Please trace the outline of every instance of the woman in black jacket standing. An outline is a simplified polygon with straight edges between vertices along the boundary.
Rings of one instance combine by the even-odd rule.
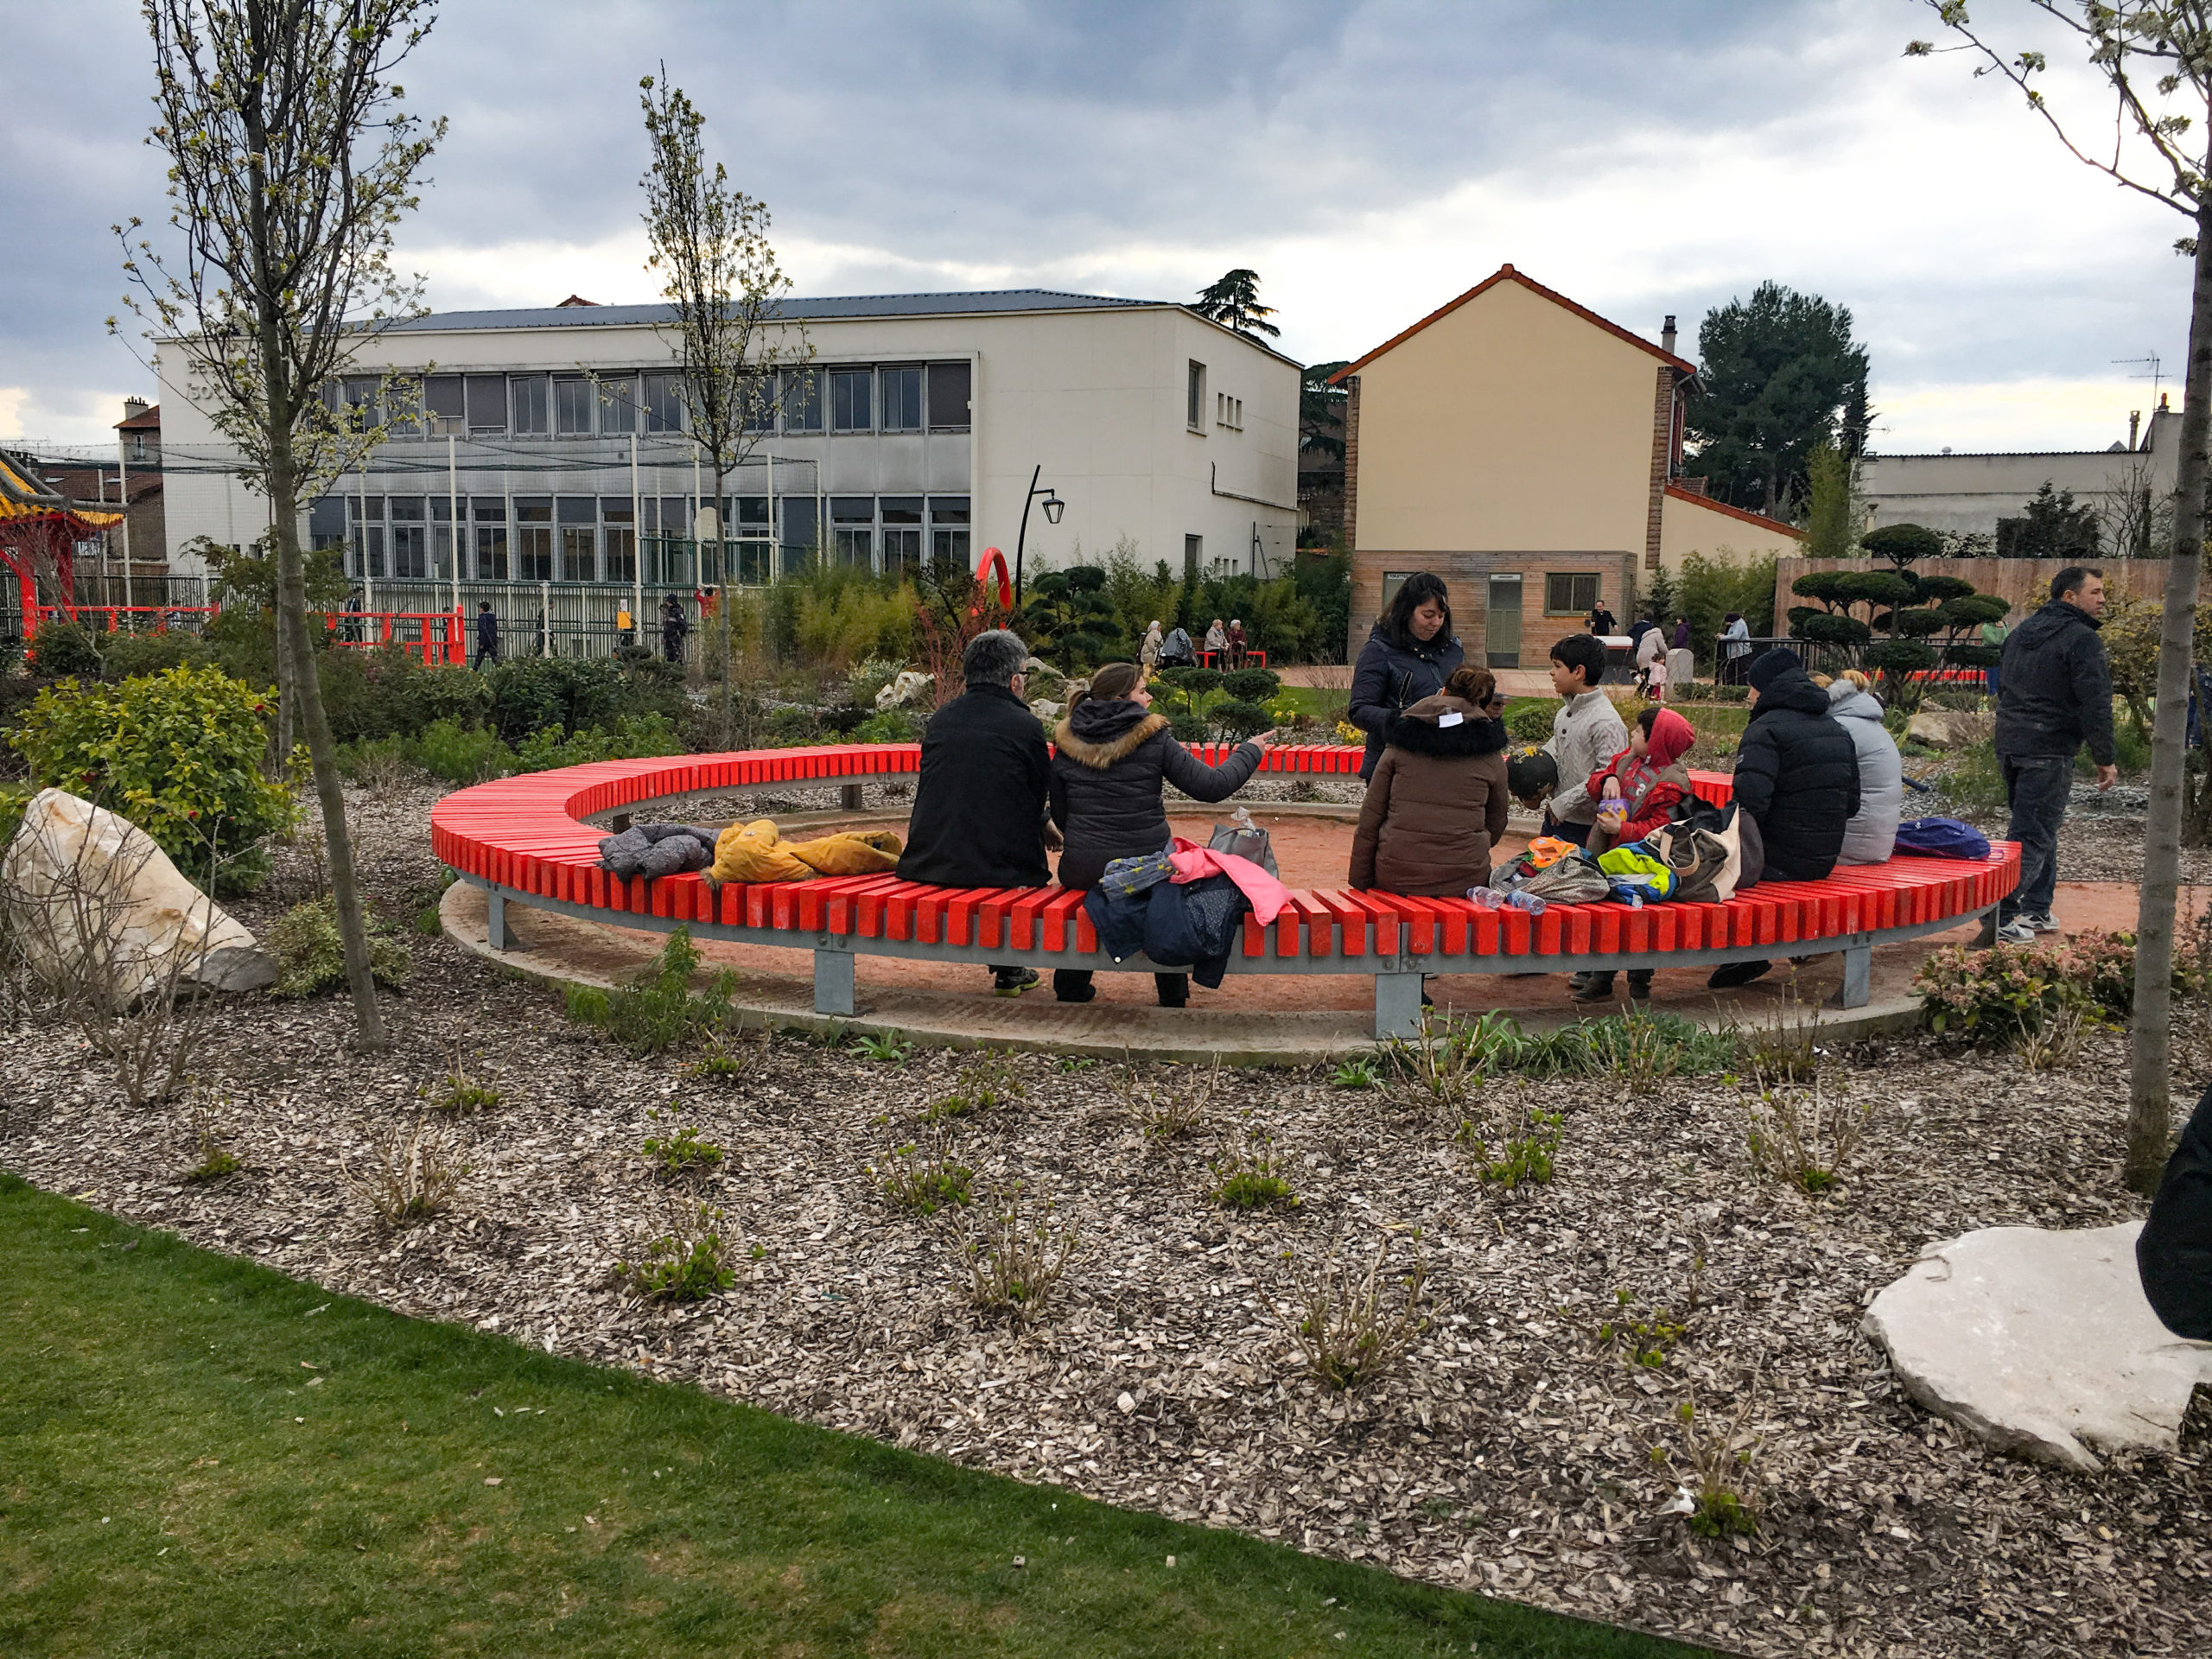
[[[1408,576],[1398,588],[1358,656],[1351,686],[1348,713],[1351,722],[1369,734],[1359,775],[1363,781],[1371,775],[1384,746],[1384,734],[1392,721],[1415,702],[1440,693],[1465,659],[1461,642],[1453,635],[1446,587],[1440,578],[1424,570]]]
[[[1209,804],[1226,799],[1249,781],[1274,733],[1270,730],[1245,741],[1217,766],[1206,766],[1171,734],[1166,716],[1151,712],[1141,671],[1128,663],[1110,663],[1097,670],[1057,728],[1049,796],[1050,816],[1065,838],[1058,873],[1064,887],[1095,887],[1111,860],[1160,853],[1172,840],[1162,798],[1163,783],[1172,783],[1185,794]],[[1055,970],[1054,990],[1060,1001],[1089,1001],[1095,994],[1090,970]],[[1162,973],[1155,976],[1160,1005],[1180,1007],[1187,998],[1187,975]]]

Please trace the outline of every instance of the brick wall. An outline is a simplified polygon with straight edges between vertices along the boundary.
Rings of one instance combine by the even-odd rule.
[[[1674,369],[1662,363],[1656,371],[1644,563],[1645,569],[1656,571],[1661,567],[1664,498],[1673,444],[1674,400]]]

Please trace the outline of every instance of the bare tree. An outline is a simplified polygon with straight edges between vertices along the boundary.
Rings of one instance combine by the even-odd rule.
[[[2131,452],[2123,464],[2107,476],[2103,492],[2090,498],[2098,518],[2101,543],[2112,556],[2130,558],[2162,556],[2173,543],[2172,499],[2154,487],[2152,459],[2146,452]]]
[[[804,330],[783,321],[779,302],[791,288],[767,237],[771,217],[765,204],[730,187],[724,166],[706,162],[702,139],[704,118],[680,89],[668,83],[664,63],[658,76],[641,79],[641,100],[652,162],[643,179],[650,267],[659,271],[675,317],[665,334],[682,368],[683,394],[690,434],[709,464],[713,476],[720,595],[716,635],[721,661],[723,741],[734,728],[731,613],[725,531],[721,519],[725,480],[756,450],[782,406],[810,395],[812,347]]]
[[[2175,245],[2195,259],[2183,412],[2159,645],[2144,874],[2139,893],[2125,1177],[2137,1192],[2154,1188],[2170,1149],[2171,978],[2193,626],[2204,551],[2209,420],[2212,408],[2212,0],[2028,0],[2034,9],[2075,35],[2112,99],[2110,143],[2076,138],[2037,83],[2048,67],[2045,54],[2030,49],[2009,54],[1975,30],[1964,0],[1925,0],[1964,50],[1978,59],[1975,74],[1998,74],[2018,88],[2070,154],[2122,188],[2185,216],[2191,228]],[[1907,55],[1929,55],[1937,49],[1929,41],[1913,41]]]
[[[341,420],[324,401],[326,390],[388,326],[421,312],[422,280],[401,278],[390,262],[393,228],[416,205],[419,173],[445,127],[404,113],[393,73],[430,29],[430,0],[143,0],[156,59],[157,121],[148,141],[169,158],[170,224],[182,238],[182,251],[166,258],[137,233],[138,219],[122,227],[127,272],[147,302],[128,302],[184,359],[193,393],[240,453],[242,473],[270,503],[275,536],[279,649],[300,730],[311,756],[360,1045],[385,1046],[334,750],[308,633],[299,523],[301,500],[363,459],[385,434],[375,417]]]

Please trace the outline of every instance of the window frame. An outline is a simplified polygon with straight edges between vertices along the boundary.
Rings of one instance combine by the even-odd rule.
[[[861,435],[875,433],[875,371],[872,368],[848,367],[830,369],[828,372],[830,386],[830,431],[833,435]],[[851,397],[855,388],[867,403],[861,421],[851,421]]]
[[[1544,615],[1548,617],[1560,616],[1583,616],[1597,607],[1602,598],[1602,572],[1586,571],[1545,571],[1544,575]],[[1554,605],[1554,584],[1586,582],[1590,584],[1588,601],[1570,603],[1563,607]],[[1578,591],[1571,585],[1566,589],[1566,598],[1578,601]]]
[[[1205,435],[1205,412],[1206,408],[1207,378],[1207,365],[1197,359],[1188,359],[1186,372],[1186,426],[1188,430],[1201,436]]]
[[[926,365],[918,363],[886,365],[878,368],[877,405],[878,431],[886,434],[918,434],[928,429],[926,406]],[[892,403],[890,386],[893,377],[903,378],[912,376],[913,388],[912,410],[914,417],[911,423],[891,425]]]
[[[970,360],[931,362],[925,365],[925,429],[931,433],[968,433],[973,429],[974,365]],[[944,386],[946,404],[951,403],[952,382],[956,371],[961,387],[957,420],[951,419],[950,407],[942,415],[938,408],[940,384]]]

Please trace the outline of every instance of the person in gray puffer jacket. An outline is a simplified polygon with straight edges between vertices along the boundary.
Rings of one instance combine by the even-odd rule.
[[[1254,772],[1273,733],[1263,733],[1243,744],[1218,766],[1207,766],[1172,735],[1166,717],[1151,711],[1141,671],[1128,663],[1112,663],[1099,668],[1056,729],[1049,795],[1050,817],[1065,838],[1057,874],[1064,887],[1096,887],[1109,861],[1159,853],[1172,839],[1161,792],[1169,782],[1186,795],[1208,803],[1223,801],[1240,789]],[[1055,992],[1061,1001],[1090,1001],[1090,973],[1084,970],[1055,970]],[[1161,1004],[1180,1007],[1185,989],[1184,975],[1158,975]]]
[[[1885,862],[1891,856],[1902,812],[1904,791],[1901,755],[1883,723],[1884,706],[1871,692],[1871,682],[1859,671],[1851,670],[1836,677],[1827,688],[1831,714],[1851,736],[1857,752],[1860,784],[1859,810],[1847,823],[1838,862],[1845,866]]]

